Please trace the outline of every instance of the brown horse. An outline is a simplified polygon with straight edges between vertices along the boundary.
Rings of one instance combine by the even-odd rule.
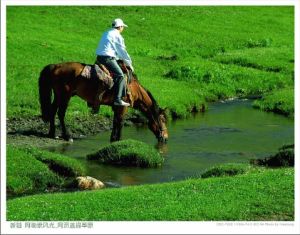
[[[51,138],[55,138],[55,117],[57,112],[60,121],[63,139],[67,140],[71,140],[71,138],[64,121],[66,111],[71,97],[77,95],[90,104],[95,104],[95,99],[98,89],[94,81],[82,77],[81,74],[85,64],[76,62],[65,62],[67,63],[51,64],[44,67],[40,74],[39,81],[39,95],[42,115],[42,119],[46,122],[50,122],[49,137]],[[168,138],[168,133],[166,125],[166,116],[164,111],[157,104],[151,93],[142,87],[139,83],[135,75],[128,86],[131,92],[131,97],[125,97],[124,100],[131,103],[131,107],[140,111],[147,117],[149,129],[154,133],[159,142],[166,142]],[[114,114],[113,121],[113,127],[110,140],[113,142],[120,140],[124,117],[127,111],[126,107],[113,105],[113,89],[104,92],[100,103],[95,105],[99,105],[102,104],[112,106]],[[54,97],[52,101],[52,90],[54,94]]]

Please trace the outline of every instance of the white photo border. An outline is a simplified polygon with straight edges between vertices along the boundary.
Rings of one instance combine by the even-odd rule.
[[[30,6],[31,5],[57,5],[72,6],[79,5],[83,6],[88,5],[109,6],[120,5],[124,6],[143,5],[158,5],[165,6],[170,5],[179,6],[197,6],[216,5],[214,6],[245,5],[249,6],[258,5],[268,6],[279,5],[295,6],[295,32],[295,105],[295,143],[299,143],[299,136],[298,131],[300,126],[299,117],[299,81],[300,77],[299,68],[300,60],[299,55],[300,49],[299,45],[300,41],[300,37],[299,33],[300,27],[300,17],[299,0],[148,0],[80,0],[1,0],[1,234],[300,234],[300,227],[299,223],[300,219],[299,202],[300,197],[299,190],[299,167],[300,163],[299,156],[299,146],[295,144],[295,221],[283,222],[261,221],[257,222],[245,221],[229,222],[225,221],[213,222],[148,222],[97,222],[93,221],[93,228],[69,229],[30,229],[24,228],[25,221],[12,221],[23,225],[23,229],[11,229],[11,221],[6,221],[6,7],[14,5]],[[52,221],[37,221],[45,224]],[[54,221],[58,224],[61,222]]]

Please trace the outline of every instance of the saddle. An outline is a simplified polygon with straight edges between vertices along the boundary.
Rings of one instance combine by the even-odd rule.
[[[102,64],[95,63],[94,65],[85,65],[81,73],[81,76],[94,82],[97,89],[96,95],[93,103],[87,103],[88,107],[92,108],[93,113],[98,113],[99,111],[101,101],[103,96],[105,92],[109,90],[113,87],[114,83],[112,76],[112,73]],[[127,68],[126,64],[121,60],[119,60],[118,63],[124,74],[125,75],[126,87],[127,94],[129,98],[131,105],[132,103],[131,93],[128,85],[129,85],[132,80],[133,76],[133,74],[131,70]]]
[[[93,64],[95,65],[85,65],[80,75],[86,79],[91,80],[97,82],[102,82],[104,86],[105,89],[110,89],[113,87],[114,83],[112,77],[109,72],[104,65]]]

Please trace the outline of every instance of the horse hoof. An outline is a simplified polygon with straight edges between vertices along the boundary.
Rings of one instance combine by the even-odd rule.
[[[95,107],[97,108],[93,107],[91,111],[91,114],[98,114],[100,110],[99,107]]]
[[[50,133],[46,136],[49,138],[53,139],[57,139],[58,136],[55,136],[55,134]]]
[[[73,139],[69,136],[71,135],[66,135],[61,137],[63,138],[63,139],[68,142],[72,143],[73,141]]]

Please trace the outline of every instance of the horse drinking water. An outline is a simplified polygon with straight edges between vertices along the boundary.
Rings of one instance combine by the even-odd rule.
[[[85,66],[85,64],[77,62],[65,62],[67,63],[51,64],[44,67],[40,74],[39,81],[39,97],[42,115],[42,119],[46,122],[50,122],[49,135],[50,138],[55,138],[55,117],[58,113],[62,132],[63,139],[67,140],[71,140],[70,134],[66,127],[64,119],[67,108],[71,97],[76,95],[91,104],[95,104],[95,98],[99,91],[98,85],[96,86],[94,80],[84,78],[81,74]],[[165,110],[160,108],[150,92],[141,86],[137,79],[138,78],[134,75],[128,87],[132,96],[126,95],[125,101],[130,102],[132,107],[142,112],[148,118],[148,127],[155,135],[159,142],[166,142],[168,138],[168,133],[166,125],[166,119]],[[112,106],[114,114],[113,121],[113,127],[110,140],[111,142],[120,140],[124,117],[127,111],[127,107],[113,105],[113,89],[103,91],[101,100],[96,105],[102,104]],[[100,82],[99,86],[106,86]],[[52,92],[53,91],[54,97],[52,101]]]

